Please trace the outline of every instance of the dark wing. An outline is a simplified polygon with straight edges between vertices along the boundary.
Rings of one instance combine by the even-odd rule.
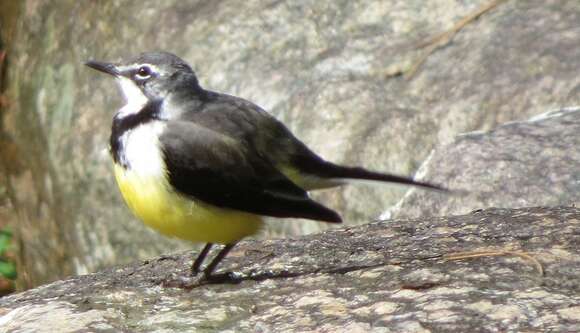
[[[267,159],[260,156],[251,145],[193,122],[176,120],[167,122],[167,127],[160,138],[162,149],[164,153],[170,183],[179,192],[185,195],[215,206],[247,212],[260,215],[279,217],[296,217],[331,222],[341,222],[340,216],[335,212],[311,200],[303,189],[294,184],[276,169]]]
[[[316,177],[321,180],[320,184],[312,183],[312,178],[308,183],[300,184],[300,179],[294,179],[302,186],[309,186],[306,190],[328,187],[335,179],[361,179],[404,184],[442,191],[446,191],[445,189],[436,185],[418,181],[405,177],[372,171],[359,167],[341,166],[324,160],[311,150],[291,133],[287,127],[258,106],[238,97],[210,92],[206,92],[211,103],[199,104],[186,108],[187,112],[183,114],[181,119],[190,121],[221,133],[227,133],[230,137],[246,142],[253,147],[258,154],[266,155],[267,159],[278,168],[283,167],[297,171],[301,174]]]

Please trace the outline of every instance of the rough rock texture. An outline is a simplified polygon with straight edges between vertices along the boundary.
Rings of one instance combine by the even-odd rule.
[[[449,142],[457,133],[492,128],[506,121],[523,119],[558,106],[579,104],[580,30],[580,3],[576,0],[507,1],[463,29],[448,45],[434,53],[411,80],[390,75],[407,68],[425,51],[416,45],[449,28],[489,0],[469,1],[450,0],[302,1],[240,0],[218,1],[86,1],[28,0],[20,2],[19,17],[8,56],[7,95],[10,107],[2,113],[1,134],[12,139],[23,158],[24,171],[10,176],[5,184],[15,224],[21,230],[23,285],[35,285],[61,277],[176,249],[179,245],[147,231],[130,217],[114,188],[106,148],[110,116],[122,103],[110,80],[91,72],[80,64],[90,58],[112,60],[146,50],[161,49],[173,51],[191,62],[205,86],[253,100],[278,116],[315,150],[331,160],[411,175],[439,142]],[[348,223],[366,221],[397,201],[404,192],[399,188],[361,185],[323,193],[317,196],[346,215]],[[278,223],[272,226],[278,232],[314,231],[318,224]],[[7,170],[15,160],[1,159]],[[8,6],[0,2],[0,12]]]
[[[375,332],[570,332],[580,330],[580,210],[575,208],[490,209],[460,216],[410,220],[391,220],[290,240],[244,242],[225,261],[221,269],[237,269],[248,278],[238,284],[201,285],[191,290],[161,287],[159,283],[173,273],[186,274],[191,258],[191,253],[172,256],[60,281],[18,294],[0,299],[0,330],[12,332],[105,332],[116,331],[139,332]],[[467,251],[504,251],[506,255],[447,261],[449,255]]]
[[[514,208],[532,206],[574,205],[580,203],[580,106],[546,113],[523,122],[514,122],[503,125],[489,132],[472,132],[457,137],[453,143],[437,149],[420,172],[428,178],[447,185],[458,192],[454,195],[442,195],[411,190],[395,207],[383,214],[385,218],[391,216],[395,218],[412,218],[431,214],[440,215],[464,214],[472,210],[491,207]]]

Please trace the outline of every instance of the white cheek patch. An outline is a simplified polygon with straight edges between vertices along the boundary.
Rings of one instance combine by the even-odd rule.
[[[141,90],[134,82],[127,78],[123,77],[118,77],[117,81],[125,97],[127,103],[124,107],[120,109],[118,113],[120,117],[123,117],[131,114],[135,114],[139,112],[147,102],[147,98],[146,97]]]

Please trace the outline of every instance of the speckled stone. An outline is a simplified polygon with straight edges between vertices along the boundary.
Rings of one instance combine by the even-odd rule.
[[[160,286],[171,274],[186,275],[192,254],[186,253],[64,280],[0,299],[0,328],[12,332],[71,332],[84,331],[99,332],[124,331],[169,332],[210,331],[235,332],[532,332],[548,330],[570,332],[580,329],[580,230],[580,208],[539,208],[520,209],[489,209],[462,216],[408,220],[394,220],[328,232],[303,238],[263,242],[253,241],[244,242],[234,249],[234,255],[226,259],[220,270],[238,270],[245,278],[238,284],[203,284],[188,290]],[[456,253],[483,250],[525,252],[543,265],[544,275],[527,259],[510,254],[460,260],[447,260],[445,256]],[[453,233],[441,233],[442,228],[453,229]]]
[[[436,150],[421,172],[438,182],[446,184],[455,191],[455,195],[444,196],[434,193],[412,190],[395,206],[382,216],[398,218],[414,218],[426,215],[442,215],[465,214],[473,210],[493,207],[510,208],[537,206],[580,205],[580,185],[578,169],[580,162],[580,106],[556,110],[538,115],[529,120],[509,123],[498,127],[488,132],[473,132],[460,135],[451,143]],[[447,228],[435,231],[444,234],[452,234],[455,230]]]
[[[90,58],[113,61],[147,50],[160,49],[174,52],[193,64],[203,86],[252,100],[272,112],[317,152],[333,161],[411,176],[437,146],[454,141],[457,134],[492,129],[508,121],[523,120],[556,107],[580,105],[580,30],[580,2],[576,0],[544,0],[506,1],[463,28],[446,46],[436,50],[411,80],[395,74],[406,71],[425,51],[421,43],[451,28],[490,0],[399,0],[381,1],[318,0],[284,1],[260,0],[187,1],[179,0],[73,1],[51,0],[0,1],[0,14],[7,13],[7,4],[21,9],[10,15],[16,23],[12,43],[8,45],[6,92],[10,107],[2,111],[1,136],[11,137],[23,157],[22,170],[2,184],[11,187],[17,198],[8,211],[26,245],[20,277],[23,286],[34,286],[61,278],[190,247],[151,232],[130,215],[114,187],[107,147],[111,116],[123,103],[112,81],[81,65]],[[349,225],[365,223],[399,201],[407,189],[402,187],[359,184],[317,194],[315,198],[340,211]],[[327,226],[318,223],[272,223],[263,234],[268,237],[318,231]],[[474,180],[485,189],[491,182],[487,176]],[[497,174],[510,164],[504,163],[490,173]],[[522,196],[510,199],[524,204],[528,198]],[[465,168],[456,158],[449,163]],[[567,198],[566,193],[558,192],[553,197]],[[436,171],[428,176],[439,181]],[[453,180],[443,185],[457,186]],[[0,159],[7,165],[12,159]]]

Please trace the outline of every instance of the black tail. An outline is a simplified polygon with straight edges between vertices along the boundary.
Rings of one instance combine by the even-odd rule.
[[[356,179],[378,181],[402,184],[420,187],[444,192],[448,192],[448,190],[440,186],[424,182],[416,181],[412,179],[405,177],[371,171],[370,171],[360,167],[349,167],[337,165],[318,158],[314,159],[310,158],[307,163],[306,160],[302,160],[301,163],[297,163],[300,171],[323,178],[352,179]]]
[[[325,175],[334,178],[360,179],[403,184],[421,187],[433,190],[442,191],[448,191],[445,188],[432,184],[424,182],[416,181],[412,179],[400,176],[370,171],[360,167],[349,167],[341,166],[330,163],[327,162],[327,169]]]

